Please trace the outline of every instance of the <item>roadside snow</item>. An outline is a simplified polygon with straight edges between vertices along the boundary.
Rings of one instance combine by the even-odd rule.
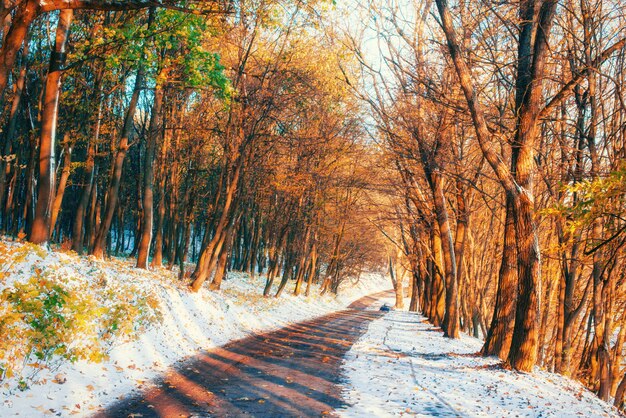
[[[73,364],[65,363],[57,370],[42,370],[37,376],[37,382],[23,392],[15,389],[15,381],[2,382],[0,389],[0,417],[20,416],[25,417],[50,416],[86,416],[138,389],[145,389],[152,380],[174,363],[194,354],[199,350],[220,346],[231,340],[245,337],[251,333],[266,331],[342,309],[359,297],[390,288],[390,282],[380,274],[364,274],[355,287],[346,282],[337,298],[327,294],[320,298],[318,286],[313,287],[310,297],[292,295],[292,283],[285,290],[281,298],[263,298],[262,293],[265,277],[251,278],[245,274],[230,273],[222,285],[223,291],[212,292],[205,288],[197,293],[190,293],[184,284],[177,280],[177,273],[162,269],[147,271],[134,268],[135,259],[117,259],[102,261],[69,253],[42,250],[31,254],[18,264],[10,267],[10,274],[4,282],[0,280],[0,291],[13,283],[27,281],[35,269],[54,271],[71,280],[87,281],[106,280],[112,285],[116,283],[130,283],[151,293],[159,300],[163,321],[140,335],[138,340],[121,344],[112,349],[109,360],[101,363],[77,362]],[[55,376],[62,376],[65,383],[59,384]]]
[[[619,413],[610,405],[601,401],[579,383],[559,375],[537,370],[532,374],[523,374],[500,368],[498,358],[485,358],[474,355],[481,349],[482,341],[465,335],[459,341],[442,338],[442,332],[434,328],[420,315],[408,312],[392,311],[370,323],[368,330],[351,349],[344,360],[343,374],[347,381],[344,387],[343,397],[350,406],[336,412],[342,417],[437,416],[500,417],[620,417]]]

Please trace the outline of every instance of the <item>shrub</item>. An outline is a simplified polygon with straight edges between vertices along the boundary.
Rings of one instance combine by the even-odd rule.
[[[8,285],[0,294],[0,381],[13,377],[18,377],[20,382],[31,381],[41,369],[53,369],[67,361],[74,362],[78,360],[99,361],[105,359],[112,346],[121,340],[132,340],[149,325],[160,319],[157,299],[130,285],[109,285],[106,280],[95,283],[82,279],[60,277],[51,266],[46,273],[36,268],[29,280]],[[0,251],[3,255],[3,266],[6,259],[6,247]],[[15,252],[15,257],[24,257],[21,249]]]

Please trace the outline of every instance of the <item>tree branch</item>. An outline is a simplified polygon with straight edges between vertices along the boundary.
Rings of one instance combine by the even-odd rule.
[[[622,38],[604,51],[593,61],[592,65],[581,70],[558,91],[540,112],[538,117],[541,119],[545,118],[552,108],[561,103],[565,99],[567,94],[579,83],[606,60],[616,51],[622,48],[626,45],[626,38]]]

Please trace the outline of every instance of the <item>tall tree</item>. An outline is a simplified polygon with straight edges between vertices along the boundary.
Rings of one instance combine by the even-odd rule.
[[[34,243],[39,244],[46,243],[50,237],[52,204],[55,194],[55,145],[58,121],[59,101],[61,86],[61,79],[66,57],[66,49],[69,36],[70,25],[73,17],[73,10],[65,9],[60,12],[57,27],[54,48],[51,54],[49,70],[44,90],[41,123],[41,130],[39,146],[39,174],[37,200],[34,218],[30,233],[29,240]]]

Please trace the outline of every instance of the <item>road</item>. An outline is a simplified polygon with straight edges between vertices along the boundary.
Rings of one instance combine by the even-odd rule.
[[[163,377],[157,380],[152,388],[141,394],[124,400],[97,414],[96,418],[145,417],[315,417],[331,415],[333,410],[344,405],[339,384],[341,361],[344,355],[366,330],[368,323],[382,315],[378,310],[364,310],[383,296],[389,296],[390,292],[382,292],[359,299],[344,310],[307,321],[298,323],[270,332],[251,336],[208,351],[202,352],[175,367]]]

